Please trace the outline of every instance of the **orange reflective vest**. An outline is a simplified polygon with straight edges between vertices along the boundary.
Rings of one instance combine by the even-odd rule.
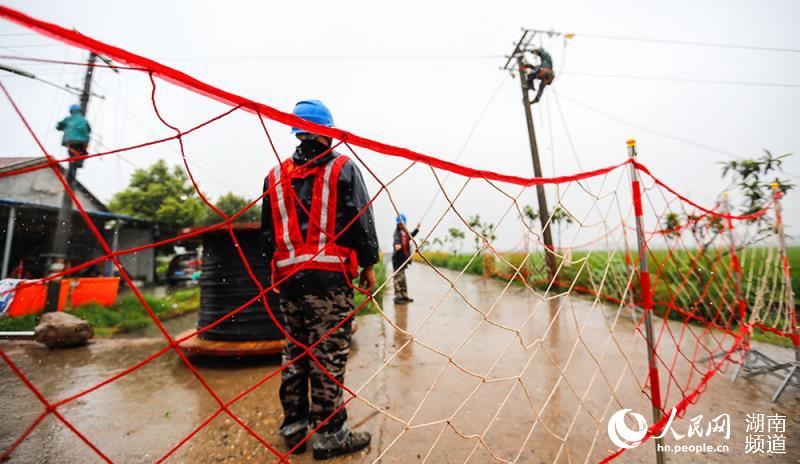
[[[331,159],[327,163],[309,167],[296,166],[290,158],[273,169],[269,174],[270,204],[274,227],[276,249],[271,262],[274,277],[278,278],[292,274],[300,270],[312,269],[344,273],[349,278],[356,277],[358,269],[358,263],[355,251],[335,244],[336,231],[337,189],[339,174],[348,158],[340,155]],[[292,185],[292,179],[314,176],[312,197],[305,238],[302,234],[296,207],[298,199]]]

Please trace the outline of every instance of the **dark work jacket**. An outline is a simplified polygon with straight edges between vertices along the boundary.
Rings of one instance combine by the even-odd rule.
[[[394,270],[398,270],[411,255],[411,248],[412,246],[410,237],[416,236],[419,231],[418,227],[409,234],[406,228],[398,225],[395,230],[394,236],[393,247],[394,251],[392,257],[392,262]],[[400,249],[396,249],[396,245],[400,245]],[[410,261],[405,265],[410,265]]]
[[[336,214],[336,234],[342,231],[335,243],[340,246],[352,249],[356,252],[359,267],[366,267],[377,263],[379,259],[379,249],[373,214],[371,206],[344,231],[345,227],[369,202],[370,198],[360,171],[352,160],[348,160],[342,167],[339,175]],[[283,297],[293,298],[308,294],[326,296],[333,290],[350,287],[343,273],[310,269],[300,271],[287,278],[279,287]],[[310,175],[303,178],[292,179],[292,185],[303,206],[296,205],[297,215],[304,238],[308,227],[308,216],[303,207],[310,212],[314,177]],[[276,249],[273,220],[269,193],[263,197],[261,230],[262,232],[265,258],[269,264]],[[293,155],[293,160],[298,166],[304,164],[308,158],[314,158],[301,153],[299,146]],[[324,164],[339,154],[332,152],[315,161],[313,165]],[[269,187],[268,175],[264,182],[263,191],[267,191]]]

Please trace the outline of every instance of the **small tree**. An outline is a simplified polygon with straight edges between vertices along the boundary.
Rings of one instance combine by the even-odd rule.
[[[744,202],[742,206],[742,214],[750,214],[758,211],[763,208],[773,195],[771,184],[777,184],[779,190],[784,193],[795,187],[787,181],[776,177],[772,180],[768,179],[782,170],[782,160],[794,154],[786,154],[776,157],[768,150],[764,149],[764,154],[760,158],[737,160],[722,163],[722,177],[724,178],[730,175],[732,184],[739,188],[744,197]]]
[[[244,198],[230,192],[223,195],[215,202],[215,206],[226,215],[230,217],[236,214],[247,206],[250,202]],[[261,204],[257,203],[245,212],[236,218],[235,222],[244,223],[257,222],[261,222]],[[206,215],[201,222],[204,226],[218,223],[223,220],[215,211],[208,209]]]
[[[205,215],[205,206],[198,197],[193,187],[183,169],[177,166],[170,169],[162,159],[147,168],[135,170],[128,187],[114,195],[109,205],[110,210],[116,213],[159,222],[162,232],[173,234],[184,227],[195,225]]]
[[[781,171],[783,160],[791,154],[774,157],[768,150],[764,150],[764,154],[760,158],[735,160],[722,163],[722,178],[730,178],[731,184],[728,188],[735,188],[740,191],[744,199],[740,209],[741,214],[746,215],[759,211],[766,206],[774,194],[770,185],[776,184],[782,193],[794,187],[786,181],[774,176]],[[693,276],[693,281],[697,288],[704,288],[713,279],[715,256],[708,256],[708,250],[725,232],[727,225],[725,219],[712,215],[685,213],[681,215],[671,212],[662,219],[662,231],[668,236],[676,238],[682,234],[681,224],[685,224],[687,229],[691,233],[698,248],[698,252],[684,262],[677,259],[671,260],[679,275],[688,272]],[[754,237],[740,240],[740,244],[753,243],[769,236],[772,232],[771,215],[763,215],[751,220],[762,225]],[[705,302],[697,302],[699,312],[709,318],[713,318],[718,309]],[[733,288],[724,289],[718,288],[719,292],[734,292]],[[663,272],[667,277],[670,272]]]
[[[772,180],[767,180],[782,170],[782,161],[793,154],[786,154],[779,156],[773,156],[771,152],[765,149],[764,154],[759,158],[734,160],[722,163],[722,178],[730,177],[731,187],[737,188],[744,198],[740,211],[742,215],[748,215],[761,210],[772,198],[774,194],[772,186],[776,185],[783,194],[795,187],[792,184],[777,177]],[[707,249],[713,242],[725,229],[725,225],[721,219],[715,216],[703,217],[691,214],[684,214],[682,218],[678,213],[670,212],[662,219],[662,232],[669,236],[677,237],[681,234],[678,229],[684,220],[688,224],[693,235],[703,250]],[[762,231],[770,228],[771,216],[765,215],[751,220],[758,222],[763,222],[765,227]]]
[[[548,226],[552,232],[552,225],[555,224],[559,226],[563,224],[572,224],[574,221],[572,217],[564,211],[561,207],[557,206],[550,214]],[[535,223],[539,218],[539,212],[529,205],[524,205],[523,208],[524,221],[530,230],[535,230]],[[540,272],[546,269],[545,267],[546,263],[545,258],[534,254],[527,259],[527,264],[533,272]],[[557,236],[558,244],[560,248],[561,240],[560,232]],[[542,261],[535,262],[540,259]]]
[[[672,237],[676,237],[680,235],[681,216],[677,213],[673,212],[668,212],[662,220],[662,228],[660,232],[661,233]]]
[[[562,208],[558,207],[550,213],[549,220],[551,224],[555,224],[559,225],[566,224],[571,224],[574,222],[572,217],[565,212]],[[526,219],[528,220],[527,225],[533,229],[533,222],[539,218],[539,213],[529,205],[524,205],[523,209],[523,213]]]
[[[436,250],[440,250],[444,245],[444,240],[438,237],[435,237],[430,240],[424,242],[420,244],[420,250],[427,249],[428,246]]]
[[[464,231],[454,227],[448,228],[448,234],[445,238],[443,242],[449,244],[449,250],[452,255],[456,255],[461,250],[463,241],[465,239],[465,235]]]
[[[482,222],[478,213],[468,219],[468,226],[479,233],[474,236],[476,251],[481,250],[481,245],[484,239],[488,242],[493,242],[496,238],[494,231],[494,224]]]

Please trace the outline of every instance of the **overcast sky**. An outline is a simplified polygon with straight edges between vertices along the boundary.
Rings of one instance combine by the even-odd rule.
[[[543,37],[542,44],[552,51],[558,76],[553,86],[559,97],[548,91],[535,112],[545,176],[564,175],[619,163],[626,158],[625,140],[633,136],[639,141],[640,161],[670,185],[703,205],[712,205],[724,186],[718,163],[739,156],[758,156],[765,147],[776,154],[800,153],[800,53],[611,40],[587,35],[618,36],[800,49],[800,3],[792,1],[727,1],[481,2],[480,7],[464,2],[226,2],[107,2],[103,1],[41,2],[5,1],[6,5],[164,63],[217,86],[289,112],[298,99],[320,98],[332,109],[338,128],[449,160],[455,159],[475,126],[459,160],[461,164],[516,175],[533,175],[518,82],[499,69],[524,27],[577,33],[573,40]],[[254,199],[259,193],[264,174],[274,161],[256,117],[241,111],[186,138],[186,152],[202,190],[213,198],[229,191]],[[95,132],[94,150],[111,149],[173,134],[152,113],[149,82],[141,73],[97,71],[94,90],[105,99],[93,98],[88,115]],[[60,154],[60,135],[53,127],[76,97],[38,82],[2,74],[1,78],[52,152]],[[177,143],[87,161],[78,178],[105,201],[125,185],[132,171],[161,158],[180,163]],[[167,121],[185,129],[227,109],[223,105],[160,82],[156,97]],[[0,21],[0,54],[85,61],[86,53]],[[415,223],[433,200],[437,188],[429,170],[416,166],[391,187],[393,200]],[[37,155],[36,147],[6,103],[0,103],[0,156]],[[458,209],[466,215],[477,213],[494,222],[500,219],[509,201],[489,186],[472,182]],[[59,84],[81,85],[83,68],[1,60]],[[385,182],[409,163],[365,152],[363,159]],[[390,241],[394,214],[385,196],[375,205],[382,243]],[[271,122],[268,127],[282,156],[290,154],[295,143],[287,128]],[[796,230],[800,224],[799,189],[784,200],[788,224]],[[590,197],[574,188],[564,202],[567,207],[589,211]],[[502,232],[499,247],[509,249],[518,244],[519,228]],[[799,154],[784,163],[792,181],[800,184]],[[444,201],[437,199],[424,225],[430,225],[444,210]],[[454,193],[464,180],[451,177],[447,192]],[[526,204],[536,201],[532,190],[521,197]],[[457,224],[458,218],[450,214],[441,227]],[[616,176],[600,188],[611,189],[621,178]]]

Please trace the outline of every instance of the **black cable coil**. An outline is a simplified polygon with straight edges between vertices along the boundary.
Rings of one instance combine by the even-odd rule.
[[[260,292],[250,277],[226,228],[209,232],[203,235],[202,273],[199,280],[201,292],[199,316],[197,327],[202,328],[214,322],[253,298]],[[201,338],[208,340],[235,341],[257,341],[282,339],[283,335],[273,322],[260,298],[218,325],[202,333]],[[265,289],[270,283],[270,271],[263,257],[260,232],[257,228],[235,227],[235,234],[253,272]],[[271,291],[266,294],[268,305],[282,325],[278,295]]]

